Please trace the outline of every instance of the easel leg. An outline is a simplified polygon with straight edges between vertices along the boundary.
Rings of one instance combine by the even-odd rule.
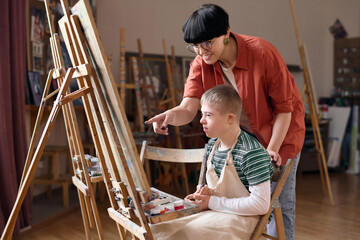
[[[52,78],[53,70],[51,69],[48,74],[43,94],[41,103],[40,104],[37,116],[33,130],[32,136],[30,141],[29,148],[22,176],[20,184],[20,187],[23,183],[24,178],[29,168],[30,163],[33,156],[33,152],[36,138],[38,132],[38,128],[41,122],[44,110],[45,103],[44,99],[48,94],[49,89]]]
[[[310,71],[307,59],[306,48],[301,42],[296,18],[295,13],[294,5],[292,0],[290,0],[290,6],[293,20],[297,39],[300,56],[302,65],[306,89],[307,99],[310,112],[314,136],[315,141],[316,145],[319,166],[320,170],[321,178],[323,182],[324,178],[322,175],[322,171],[324,171],[327,188],[331,205],[334,205],[334,202],[328,174],[328,171],[323,147],[322,140],[319,128],[318,118],[315,104],[318,102],[314,101],[313,89],[311,89],[312,83],[311,85]],[[325,189],[324,183],[322,188]],[[318,157],[321,156],[321,159]],[[319,162],[322,161],[322,164]]]
[[[90,199],[90,197],[89,196],[85,196],[85,202],[86,208],[88,215],[90,226],[90,228],[94,228],[95,224],[94,218],[92,214]]]
[[[13,208],[6,225],[2,236],[1,240],[7,240],[12,238],[13,231],[16,221],[17,216],[20,210],[22,204],[26,195],[28,189],[35,174],[37,166],[45,147],[46,143],[61,107],[61,100],[64,95],[65,91],[68,87],[70,83],[73,74],[75,70],[74,68],[70,68],[67,72],[64,84],[61,88],[50,114],[42,135],[40,139],[39,144],[35,152],[28,170],[26,173],[23,183],[20,188]]]
[[[90,234],[90,226],[89,221],[87,215],[85,204],[85,200],[84,199],[85,197],[82,192],[78,189],[77,189],[79,200],[81,212],[84,226],[85,234],[87,240],[89,240],[91,239]]]

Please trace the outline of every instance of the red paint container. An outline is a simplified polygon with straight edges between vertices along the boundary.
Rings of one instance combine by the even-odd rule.
[[[184,208],[184,205],[182,200],[181,200],[174,202],[174,209],[175,211],[180,210]]]

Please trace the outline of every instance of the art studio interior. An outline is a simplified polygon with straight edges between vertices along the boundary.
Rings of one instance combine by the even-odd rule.
[[[254,1],[216,0],[211,2],[199,0],[170,1],[162,0],[113,1],[107,0],[5,0],[1,8],[0,65],[0,224],[1,240],[48,239],[209,239],[206,234],[213,230],[212,239],[360,239],[360,152],[359,129],[360,117],[360,0],[336,0],[320,1],[302,0]],[[205,94],[219,94],[223,83],[240,96],[240,114],[217,95],[211,99]],[[230,225],[243,225],[252,226],[244,233],[230,232]],[[235,182],[229,178],[232,173],[246,192],[240,197]],[[219,220],[211,222],[205,214],[220,219],[230,216],[232,224]],[[255,172],[260,170],[264,177],[260,179]]]

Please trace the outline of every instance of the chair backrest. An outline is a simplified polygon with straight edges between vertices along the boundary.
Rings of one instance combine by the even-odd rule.
[[[140,158],[141,162],[145,165],[145,171],[147,175],[149,182],[150,180],[150,173],[149,164],[145,162],[145,159],[165,162],[172,163],[204,163],[205,159],[205,153],[206,145],[204,148],[190,149],[183,149],[169,148],[152,146],[148,145],[146,141],[143,141],[142,147],[140,153]],[[204,180],[204,170],[205,172],[204,165],[206,164],[202,164],[200,173],[199,184],[202,184]],[[187,178],[183,180],[187,182]]]
[[[294,159],[289,159],[286,164],[279,167],[274,166],[274,173],[272,179],[272,181],[277,183],[272,193],[269,211],[264,215],[262,215],[253,233],[251,238],[252,240],[259,239],[261,235],[273,239],[283,239],[285,240],[285,236],[282,216],[281,211],[281,206],[278,198],[280,195],[288,177],[294,165]],[[270,215],[274,211],[275,222],[278,236],[277,238],[270,236],[263,232],[264,229],[268,222]]]
[[[191,149],[182,149],[170,148],[151,146],[147,145],[146,141],[143,141],[142,149],[141,150],[140,155],[140,159],[142,163],[145,159],[161,161],[177,163],[202,163],[203,161],[203,157],[205,153],[205,148]]]

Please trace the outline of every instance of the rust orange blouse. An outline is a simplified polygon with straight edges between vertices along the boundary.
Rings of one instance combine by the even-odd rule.
[[[293,77],[288,70],[286,64],[278,51],[272,44],[265,40],[257,37],[242,35],[231,33],[235,37],[238,47],[238,55],[233,71],[238,91],[243,103],[243,109],[247,116],[253,131],[257,138],[265,148],[268,146],[272,133],[272,129],[274,121],[274,114],[281,113],[292,112],[292,117],[289,129],[281,147],[279,153],[282,159],[284,165],[288,159],[293,158],[300,152],[304,142],[305,130],[305,125],[304,121],[305,113],[304,106],[300,94]],[[224,81],[221,67],[218,62],[212,65],[207,65],[199,55],[191,63],[189,75],[185,84],[184,97],[191,97],[200,98],[205,91],[217,85],[224,84]]]

